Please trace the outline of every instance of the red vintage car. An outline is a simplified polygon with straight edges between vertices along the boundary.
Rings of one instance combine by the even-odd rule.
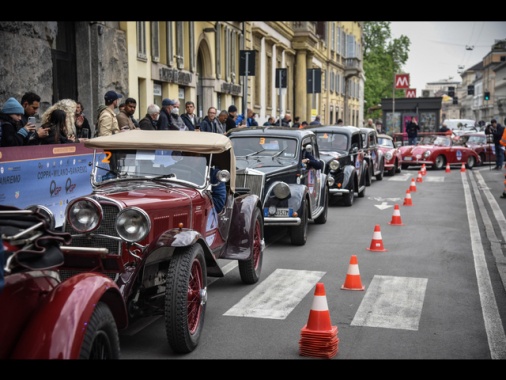
[[[444,169],[449,163],[450,166],[460,166],[464,163],[467,168],[471,169],[476,165],[480,165],[481,161],[480,157],[473,149],[460,145],[456,145],[450,135],[435,133],[431,135],[429,134],[419,137],[419,143],[414,146],[405,146],[401,151],[402,155],[401,168],[406,169],[410,166],[419,166],[423,164],[432,169]]]
[[[472,149],[479,155],[481,160],[481,164],[489,162],[495,163],[496,159],[495,144],[494,146],[492,135],[487,135],[482,132],[477,132],[475,133],[467,133],[460,135],[458,140],[455,144],[462,145],[468,147]]]
[[[386,175],[392,176],[396,173],[401,173],[401,164],[402,156],[399,147],[395,145],[392,137],[388,135],[384,134],[378,134],[378,148],[382,150],[384,154],[385,160],[384,170]]]
[[[57,232],[54,228],[54,216],[47,208],[40,206],[24,209],[0,205],[0,359],[120,359],[120,347],[118,330],[127,326],[127,311],[119,288],[113,280],[103,274],[95,272],[84,272],[70,278],[64,279],[60,276],[59,269],[64,263],[63,247],[71,242],[71,236],[67,233]]]

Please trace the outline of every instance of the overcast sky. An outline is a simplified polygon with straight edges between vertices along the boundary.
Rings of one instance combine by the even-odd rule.
[[[410,74],[410,87],[417,89],[416,95],[421,97],[421,92],[425,87],[426,83],[453,78],[452,80],[459,82],[463,81],[459,74],[459,66],[463,66],[463,70],[468,69],[481,61],[490,51],[495,40],[506,39],[506,22],[465,22],[455,21],[445,22],[441,21],[433,22],[409,21],[411,22],[390,22],[392,38],[397,38],[403,35],[407,36],[411,41],[410,45],[409,58],[403,67],[403,71]]]

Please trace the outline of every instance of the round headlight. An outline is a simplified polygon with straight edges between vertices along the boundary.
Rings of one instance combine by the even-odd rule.
[[[228,182],[230,179],[230,172],[227,170],[220,170],[216,175],[217,178],[219,182]]]
[[[50,230],[54,230],[55,228],[55,217],[53,213],[50,209],[45,206],[41,205],[33,205],[26,207],[27,210],[31,210],[38,213],[43,216],[44,220],[46,221],[47,225],[46,227]]]
[[[276,206],[274,206],[270,205],[268,211],[270,216],[271,216],[275,215],[277,210]]]
[[[284,199],[290,196],[290,189],[288,185],[286,183],[282,182],[279,182],[274,186],[273,191],[274,195],[278,198],[280,199]]]
[[[340,165],[339,161],[335,160],[331,160],[333,161],[330,161],[329,166],[331,170],[338,170],[340,166]]]
[[[335,178],[333,176],[329,175],[328,177],[327,175],[327,182],[330,187],[332,187],[335,183]]]
[[[428,158],[431,154],[431,152],[432,151],[428,150],[424,152],[423,156],[424,158]]]
[[[67,223],[68,221],[74,230],[83,233],[90,232],[98,228],[102,219],[103,212],[99,203],[92,199],[87,198],[85,199],[79,199],[70,204],[67,209]]]
[[[387,160],[391,160],[393,156],[392,153],[393,152],[388,151],[387,153],[386,151],[385,157]]]
[[[135,207],[124,209],[118,213],[115,227],[118,234],[121,238],[128,242],[138,242],[145,238],[149,233],[151,225],[149,217],[143,210]]]

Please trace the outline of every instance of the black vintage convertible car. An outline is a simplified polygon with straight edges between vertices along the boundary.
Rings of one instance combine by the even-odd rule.
[[[233,145],[236,158],[236,188],[244,187],[261,198],[265,228],[284,226],[289,228],[292,245],[303,245],[307,242],[308,222],[312,221],[317,224],[325,224],[327,219],[329,192],[324,166],[324,162],[320,156],[316,135],[310,130],[283,127],[265,126],[261,127],[235,128],[228,132],[229,137]],[[323,169],[318,169],[304,164],[303,160],[310,153]]]
[[[330,200],[331,204],[341,200],[345,206],[352,206],[356,192],[360,198],[365,197],[366,184],[366,180],[369,173],[368,161],[366,161],[362,144],[363,143],[360,129],[353,126],[318,126],[308,128],[315,133],[320,151],[320,157],[326,161],[325,173],[327,174],[327,179],[329,186]]]

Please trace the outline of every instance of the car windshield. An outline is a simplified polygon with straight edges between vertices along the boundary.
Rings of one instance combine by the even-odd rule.
[[[315,132],[317,139],[318,144],[320,151],[338,151],[347,150],[348,144],[348,136],[343,134],[336,133],[322,132]]]
[[[239,157],[262,156],[267,156],[285,158],[292,158],[296,157],[297,149],[296,151],[297,141],[294,139],[279,137],[274,137],[253,136],[249,137],[231,137],[231,140],[235,155]]]
[[[486,143],[486,136],[469,136],[467,142],[467,143],[472,144],[482,144]]]
[[[199,154],[174,150],[127,150],[125,151],[112,151],[110,158],[110,170],[104,162],[98,161],[95,179],[97,183],[112,179],[138,179],[142,178],[158,180],[172,179],[185,181],[202,187],[205,183],[207,164],[206,156]]]
[[[450,138],[446,136],[437,136],[435,140],[434,141],[433,145],[447,147],[449,147],[451,144]]]
[[[378,138],[378,144],[382,146],[384,146],[390,148],[394,148],[393,140],[387,138],[379,137]]]

